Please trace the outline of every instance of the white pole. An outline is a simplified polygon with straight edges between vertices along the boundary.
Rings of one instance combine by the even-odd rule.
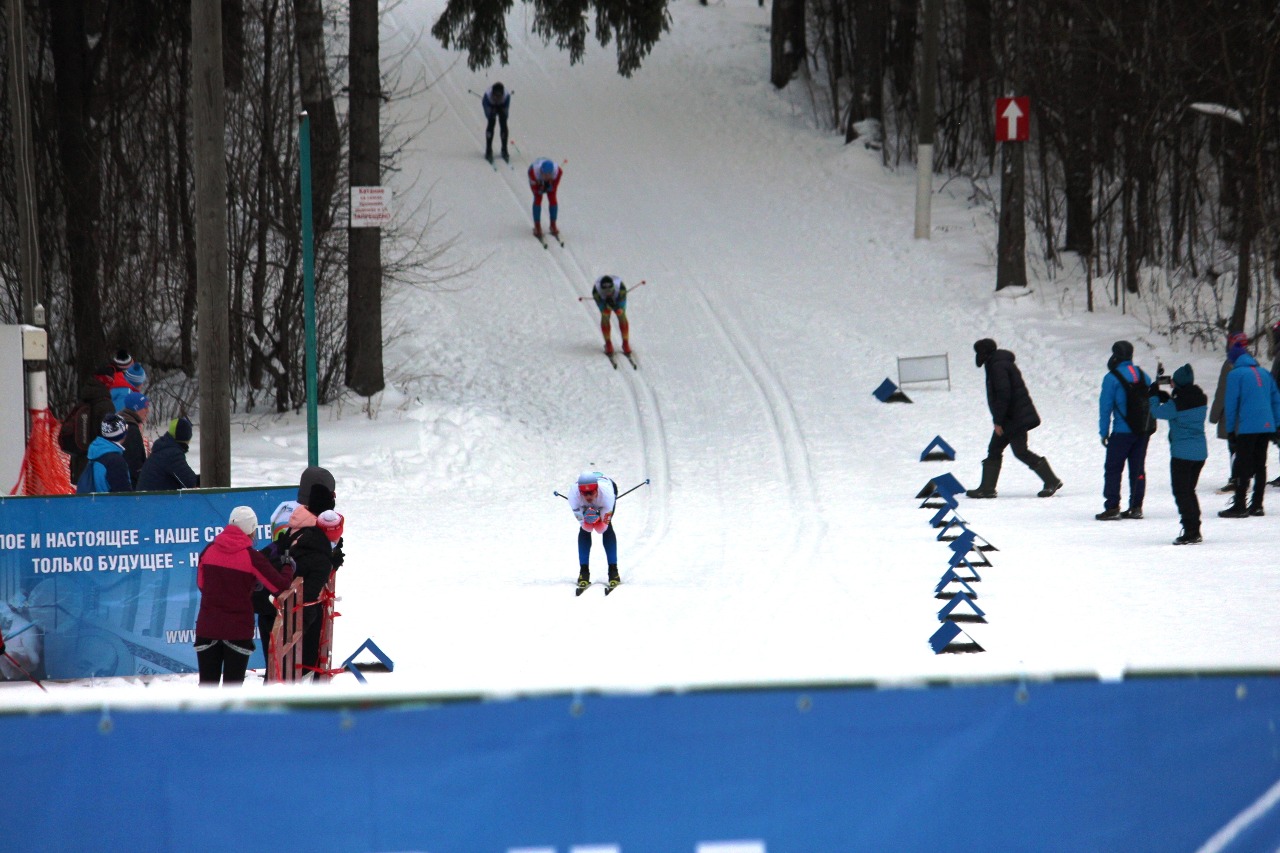
[[[914,237],[918,239],[929,239],[931,230],[932,163],[933,157],[933,144],[919,144],[918,149]]]

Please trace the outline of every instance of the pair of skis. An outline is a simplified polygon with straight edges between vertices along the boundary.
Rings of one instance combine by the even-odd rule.
[[[549,245],[546,235],[535,232],[532,232],[535,237],[541,244],[544,249],[548,249]],[[563,248],[565,247],[565,242],[558,233],[551,233],[551,237]]]
[[[624,352],[622,354],[630,363],[633,368],[638,370],[638,363],[633,352]],[[618,369],[617,353],[605,352],[606,357],[608,358],[614,369]]]
[[[610,580],[608,583],[598,582],[605,587],[605,595],[607,596],[620,586],[620,581]],[[575,588],[575,597],[581,596],[585,592],[594,584],[589,584],[586,586],[579,586]]]

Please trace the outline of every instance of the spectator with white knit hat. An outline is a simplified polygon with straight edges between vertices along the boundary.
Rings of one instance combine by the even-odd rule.
[[[258,519],[252,507],[238,506],[232,510],[227,525],[202,552],[198,562],[197,585],[201,592],[200,610],[197,617],[195,646],[201,686],[237,686],[243,683],[250,655],[255,649],[253,638],[254,625],[253,592],[258,583],[275,594],[284,590],[292,580],[292,569],[278,570],[254,547],[258,532]]]

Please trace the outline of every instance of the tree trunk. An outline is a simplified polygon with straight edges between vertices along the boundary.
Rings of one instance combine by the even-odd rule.
[[[807,54],[805,22],[805,0],[774,0],[771,19],[771,83],[778,89],[785,88],[804,61]]]
[[[854,5],[854,48],[852,60],[852,95],[845,132],[846,143],[858,137],[854,124],[869,119],[883,127],[884,113],[883,97],[887,31],[889,11],[888,0],[867,0]]]
[[[61,0],[50,5],[50,47],[54,68],[54,83],[57,100],[58,153],[61,170],[61,189],[65,206],[65,234],[70,292],[71,330],[74,363],[78,377],[87,377],[107,356],[99,287],[99,248],[97,232],[100,215],[100,165],[91,141],[90,89],[91,83],[90,50],[87,39],[85,0]]]
[[[221,48],[221,4],[196,2],[191,4],[192,25],[193,147],[197,259],[197,317],[199,340],[197,367],[199,386],[201,437],[200,445],[201,485],[207,487],[230,487],[230,369],[228,305],[227,184],[225,153],[225,100]]]
[[[328,74],[324,41],[324,18],[321,0],[294,0],[299,77],[299,91],[302,107],[310,116],[314,238],[318,242],[332,226],[333,198],[336,186],[341,145],[336,108]]]
[[[346,373],[345,384],[361,396],[370,396],[384,389],[381,327],[382,275],[379,228],[352,228],[349,232],[349,245]],[[350,0],[350,180],[352,186],[380,186],[380,131],[379,110],[381,98],[378,28],[378,0]]]

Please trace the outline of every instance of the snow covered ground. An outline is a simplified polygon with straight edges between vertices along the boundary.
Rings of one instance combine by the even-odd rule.
[[[1152,439],[1145,520],[1100,524],[1103,451],[1097,437],[1097,394],[1113,339],[1133,340],[1141,367],[1192,365],[1211,394],[1222,353],[1181,350],[1115,310],[1086,314],[1082,281],[1039,281],[1019,299],[994,294],[993,222],[949,183],[934,196],[932,240],[912,239],[915,173],[885,171],[877,154],[817,128],[802,84],[778,94],[767,82],[769,11],[748,0],[705,6],[683,0],[672,5],[673,27],[632,80],[616,76],[612,50],[593,45],[579,66],[529,32],[527,6],[513,11],[511,65],[476,74],[425,35],[441,3],[399,4],[384,19],[384,55],[436,82],[425,94],[391,106],[404,121],[436,114],[390,181],[402,216],[418,210],[427,190],[442,233],[458,235],[449,261],[471,271],[448,292],[398,291],[387,310],[390,389],[373,401],[371,418],[352,400],[322,410],[320,461],[334,472],[347,525],[335,654],[339,661],[370,637],[396,662],[368,688],[343,675],[327,690],[496,694],[593,688],[629,690],[721,684],[922,679],[1270,667],[1280,658],[1280,576],[1273,557],[1277,519],[1218,520],[1228,455],[1214,438],[1199,492],[1206,515],[1203,545],[1178,549],[1164,428]],[[928,645],[942,603],[932,595],[950,557],[914,496],[930,477],[949,471],[973,488],[991,429],[971,342],[988,336],[1014,351],[1044,422],[1030,439],[1067,485],[1054,499],[1037,499],[1038,478],[1008,456],[996,501],[961,501],[960,514],[998,549],[977,588],[989,623],[965,627],[985,653],[936,656]],[[602,469],[624,489],[650,478],[651,484],[622,499],[616,518],[623,587],[606,599],[598,586],[575,598],[576,522],[558,497],[587,466]],[[236,416],[234,486],[293,483],[306,462],[305,417]],[[638,285],[628,308],[639,371],[603,359],[595,307],[578,300],[604,272]],[[530,198],[523,171],[539,155],[563,162],[560,222],[567,246],[544,249],[530,237]],[[881,405],[870,392],[896,369],[896,357],[949,353],[952,383],[907,389],[914,405]],[[513,168],[485,164],[479,92],[498,78],[512,91]],[[917,461],[936,434],[959,451],[955,464]],[[79,685],[10,697],[75,704]],[[167,697],[193,701],[193,675],[164,683]],[[606,570],[598,541],[591,564],[597,580]]]

